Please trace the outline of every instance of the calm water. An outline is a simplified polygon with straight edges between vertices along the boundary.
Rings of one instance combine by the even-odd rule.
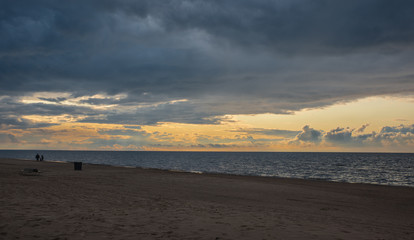
[[[80,161],[87,163],[123,166],[128,166],[197,172],[224,173],[232,174],[311,179],[320,179],[331,181],[407,186],[414,187],[414,154],[405,153],[255,153],[213,152],[130,152],[108,151],[60,151],[0,150],[0,158],[10,158],[33,159],[37,152],[44,155],[45,160],[56,161],[65,161],[69,162]]]

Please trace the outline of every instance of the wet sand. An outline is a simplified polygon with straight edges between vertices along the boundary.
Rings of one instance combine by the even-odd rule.
[[[195,174],[133,168],[126,168],[83,164],[83,171],[73,171],[73,164],[67,163],[40,162],[8,159],[0,159],[0,239],[259,239],[414,239],[414,188],[326,182],[319,181],[207,174]],[[41,172],[39,176],[23,176],[18,173],[25,168],[38,168]]]

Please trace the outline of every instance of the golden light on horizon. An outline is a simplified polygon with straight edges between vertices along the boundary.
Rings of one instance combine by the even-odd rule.
[[[4,134],[11,134],[21,142],[10,143],[9,147],[17,148],[22,147],[62,149],[117,150],[152,150],[175,151],[349,151],[357,148],[348,148],[330,143],[321,142],[317,144],[307,143],[295,144],[295,136],[301,132],[303,127],[308,125],[312,128],[325,133],[339,127],[353,129],[358,129],[364,126],[365,133],[378,132],[382,127],[414,124],[413,98],[379,97],[373,97],[351,102],[332,105],[325,108],[302,110],[289,115],[278,114],[232,115],[222,116],[223,121],[216,124],[191,124],[166,122],[155,125],[110,124],[100,123],[81,123],[87,116],[73,116],[69,114],[55,115],[21,115],[21,121],[29,121],[35,124],[47,124],[42,127],[23,129],[0,130]],[[367,150],[378,149],[373,146]]]
[[[393,97],[371,97],[350,102],[335,104],[324,108],[308,109],[296,112],[290,115],[274,114],[242,115],[234,115],[232,119],[252,126],[259,125],[264,128],[277,128],[291,130],[296,130],[301,128],[305,125],[310,125],[315,128],[325,130],[333,129],[339,126],[356,128],[368,123],[367,130],[376,130],[386,125],[407,124],[414,124],[414,97],[403,98]]]

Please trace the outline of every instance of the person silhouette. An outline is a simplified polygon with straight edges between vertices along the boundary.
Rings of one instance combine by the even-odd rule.
[[[41,154],[40,161],[43,161],[44,160],[44,156],[42,155]]]
[[[39,161],[40,156],[39,156],[38,152],[35,157],[37,162],[38,161]]]

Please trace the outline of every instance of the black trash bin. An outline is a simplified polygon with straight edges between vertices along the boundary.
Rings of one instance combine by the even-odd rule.
[[[82,162],[74,162],[74,170],[82,170]]]

